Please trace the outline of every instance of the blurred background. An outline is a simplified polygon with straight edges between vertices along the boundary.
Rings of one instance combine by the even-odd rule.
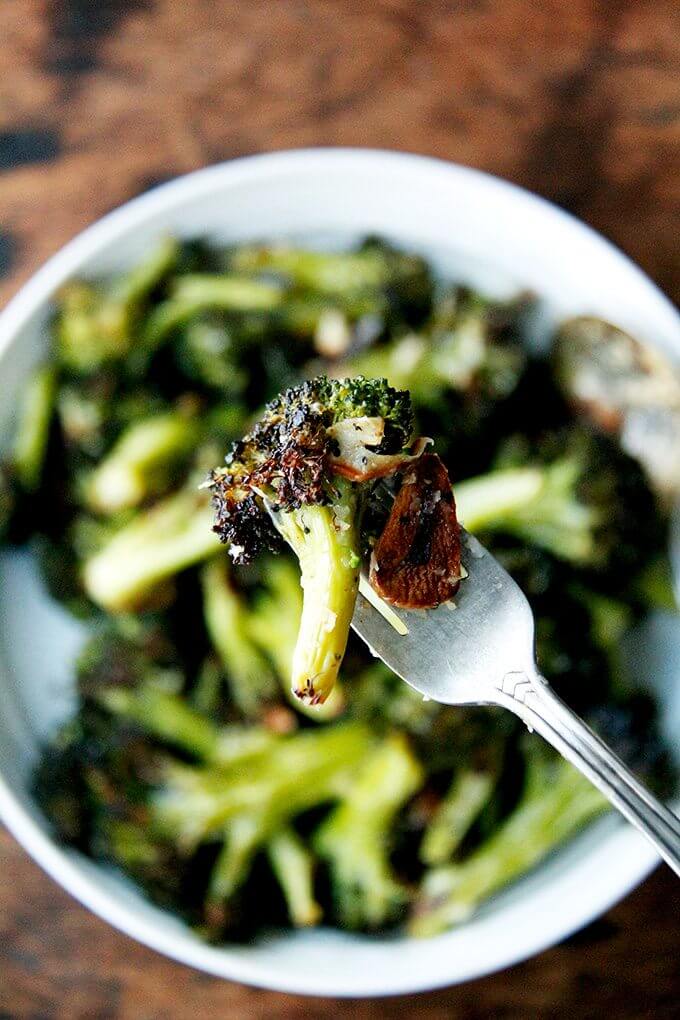
[[[677,239],[680,222],[680,6],[671,0],[372,0],[0,0],[0,306],[51,253],[101,214],[166,179],[207,164],[258,151],[317,145],[348,145],[405,149],[474,165],[534,190],[583,218],[627,251],[676,302],[680,294]],[[32,864],[6,833],[0,833],[0,1018],[103,1018],[316,1016],[329,1007],[329,1003],[249,990],[188,971],[126,940],[74,903]],[[624,903],[583,933],[529,963],[468,986],[409,999],[332,1005],[338,1016],[432,1017],[600,1016],[606,1009],[618,1017],[677,1017],[677,883],[660,871]]]

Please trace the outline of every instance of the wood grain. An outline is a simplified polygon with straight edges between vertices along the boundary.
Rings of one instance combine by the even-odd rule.
[[[0,18],[0,304],[50,255],[96,217],[160,180],[211,162],[257,151],[319,144],[375,146],[412,150],[476,165],[531,188],[572,210],[624,248],[676,299],[680,296],[677,237],[680,215],[680,6],[673,0],[372,0],[2,0]],[[520,966],[467,986],[406,1000],[334,1004],[249,990],[191,972],[133,944],[84,911],[47,879],[6,834],[0,837],[0,1018],[54,1018],[315,1017],[331,1008],[341,1017],[442,1017],[674,1017],[678,1015],[678,891],[669,873],[660,872],[585,935]]]

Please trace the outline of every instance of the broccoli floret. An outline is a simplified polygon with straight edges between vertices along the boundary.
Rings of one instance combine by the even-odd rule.
[[[226,671],[227,680],[234,702],[247,717],[258,717],[266,703],[274,701],[278,692],[278,687],[270,666],[249,634],[249,610],[243,598],[236,589],[229,575],[229,567],[225,556],[215,558],[203,567],[201,573],[205,621],[208,634]]]
[[[168,487],[174,469],[192,452],[199,435],[198,423],[191,413],[185,413],[181,408],[175,411],[137,420],[124,431],[108,454],[99,462],[86,483],[86,501],[90,509],[103,514],[110,514],[137,506],[150,496],[158,494]]]
[[[154,352],[169,338],[174,331],[208,312],[218,311],[236,313],[259,312],[269,312],[283,301],[283,288],[276,283],[253,280],[244,277],[210,274],[185,274],[178,277],[171,288],[169,299],[156,306],[147,319],[141,339],[139,360],[140,366],[145,368]]]
[[[296,696],[312,705],[324,703],[331,692],[343,656],[358,589],[360,554],[359,520],[368,483],[402,465],[414,422],[408,394],[394,390],[385,380],[330,380],[322,376],[292,388],[268,405],[261,420],[243,440],[233,446],[224,466],[210,473],[217,532],[237,564],[247,562],[264,549],[279,550],[282,537],[299,557],[304,598],[301,622],[294,656],[292,684]]]
[[[248,372],[244,362],[244,342],[237,324],[229,321],[225,316],[221,317],[215,313],[206,313],[191,319],[179,334],[174,346],[175,358],[182,372],[190,378],[231,398],[242,396],[248,383]]]
[[[154,797],[154,818],[165,832],[187,847],[224,832],[226,824],[243,815],[254,820],[269,835],[290,819],[313,806],[341,797],[352,784],[356,771],[371,744],[369,733],[360,724],[346,724],[275,738],[266,752],[252,759],[247,770],[243,769],[241,760],[234,761],[232,769],[189,766],[167,761]]]
[[[558,557],[594,571],[615,588],[622,583],[630,584],[634,577],[663,546],[663,526],[658,508],[638,465],[609,439],[572,429],[569,434],[546,442],[534,452],[526,451],[521,464],[498,468],[484,475],[457,483],[455,489],[458,517],[468,530],[479,533],[496,532],[513,536],[549,551]]]
[[[168,239],[160,244],[151,256],[128,274],[121,277],[108,289],[79,281],[68,283],[58,295],[58,311],[55,328],[58,361],[68,370],[80,375],[87,375],[97,371],[109,363],[120,364],[131,354],[146,300],[173,269],[179,256],[179,247],[176,241]]]
[[[314,835],[314,848],[327,861],[331,872],[333,895],[338,918],[345,927],[374,929],[394,920],[407,901],[407,891],[394,876],[389,860],[391,829],[396,815],[422,784],[423,772],[403,735],[396,733],[387,737],[364,763],[361,771],[351,788]]]
[[[211,531],[212,515],[207,494],[190,487],[164,498],[148,509],[142,510],[118,530],[83,565],[83,582],[86,593],[94,603],[111,612],[124,612],[143,606],[152,601],[160,586],[173,578],[175,574],[219,552],[219,543]]]
[[[354,336],[366,339],[382,334],[386,323],[417,325],[429,313],[432,300],[432,278],[426,262],[420,257],[404,253],[377,239],[369,239],[357,250],[350,252],[320,252],[282,246],[244,246],[234,250],[228,259],[231,271],[284,280],[292,294],[282,309],[285,324],[293,332],[302,331],[314,334],[318,350],[333,356],[344,352]],[[347,335],[337,350],[328,349],[323,341],[324,318],[330,314],[342,317]]]
[[[410,925],[410,933],[420,936],[433,936],[464,920],[489,896],[527,871],[592,818],[607,808],[606,799],[567,761],[556,757],[535,739],[527,743],[524,791],[515,809],[486,841],[458,864],[437,868],[426,873]]]
[[[154,830],[188,854],[206,840],[223,839],[224,844],[211,875],[208,892],[208,908],[214,915],[222,902],[232,897],[246,879],[254,858],[260,849],[272,850],[272,841],[289,832],[291,822],[300,814],[342,796],[348,790],[371,744],[369,733],[361,726],[350,724],[276,738],[266,754],[250,760],[246,770],[239,761],[230,767],[197,768],[166,761],[151,799],[151,823]],[[274,844],[273,854],[282,849]]]
[[[528,305],[525,297],[506,303],[487,302],[468,290],[460,289],[445,295],[437,304],[430,321],[417,333],[409,333],[358,352],[343,363],[342,370],[368,376],[384,376],[395,386],[408,390],[416,404],[430,405],[448,391],[463,392],[474,387],[478,399],[481,394],[497,399],[506,396],[515,388],[526,363],[526,355],[519,341],[519,325]]]

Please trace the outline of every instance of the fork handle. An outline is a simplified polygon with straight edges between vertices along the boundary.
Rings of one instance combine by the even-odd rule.
[[[671,868],[680,876],[680,820],[642,785],[619,758],[610,749],[551,689],[543,677],[511,672],[504,679],[502,689],[502,703],[517,714],[530,728],[535,730],[589,779],[629,821],[644,834]]]

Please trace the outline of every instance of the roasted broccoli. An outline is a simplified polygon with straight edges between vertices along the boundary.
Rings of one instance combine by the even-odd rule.
[[[286,696],[299,711],[318,722],[337,716],[345,706],[341,682],[337,680],[331,693],[323,705],[310,706],[294,696],[290,684],[297,637],[300,627],[303,603],[299,569],[286,556],[268,558],[264,563],[262,570],[262,584],[255,597],[246,621],[250,637],[271,662]]]
[[[422,784],[422,770],[403,735],[394,734],[388,736],[363,763],[360,773],[341,801],[314,835],[314,846],[321,857],[327,861],[331,872],[332,891],[338,919],[345,927],[376,929],[394,919],[408,901],[406,890],[393,874],[390,864],[390,830],[397,813]]]
[[[104,514],[110,514],[136,506],[149,497],[163,491],[171,480],[173,469],[194,450],[199,434],[199,427],[191,408],[181,409],[137,420],[124,431],[108,454],[101,460],[88,479],[86,487],[86,501],[91,510]]]
[[[259,716],[266,701],[273,701],[279,689],[270,665],[250,636],[249,629],[249,609],[230,578],[229,566],[226,556],[222,555],[204,565],[201,572],[201,581],[204,604],[204,615],[209,636],[224,667],[232,698],[245,715],[252,718]]]
[[[11,456],[11,460],[16,478],[22,489],[27,492],[33,492],[38,488],[47,451],[49,433],[56,393],[56,377],[53,365],[46,365],[37,370],[29,380],[21,401],[19,419],[17,424]]]
[[[119,365],[130,355],[145,305],[149,297],[176,265],[179,254],[179,245],[174,241],[169,239],[160,244],[150,257],[109,287],[99,287],[80,281],[73,281],[64,287],[59,296],[59,309],[55,325],[56,353],[58,361],[63,368],[78,375],[88,375],[111,363]]]
[[[607,583],[614,586],[628,582],[662,550],[664,534],[662,518],[637,463],[621,451],[612,440],[573,427],[566,435],[553,437],[532,451],[520,443],[518,451],[513,452],[510,466],[501,466],[485,475],[458,482],[455,487],[457,510],[461,523],[471,532],[508,534],[550,551],[557,556],[606,577]]]
[[[86,593],[94,603],[111,612],[124,612],[144,606],[153,600],[160,586],[179,572],[219,552],[219,544],[211,531],[212,515],[207,495],[191,486],[162,499],[150,508],[141,511],[103,542],[103,546],[83,563],[83,582]]]
[[[187,854],[207,840],[222,839],[225,844],[211,877],[209,896],[212,901],[225,901],[245,880],[255,854],[283,831],[287,831],[292,820],[305,811],[343,796],[350,788],[371,744],[369,733],[356,723],[278,737],[262,755],[250,758],[246,769],[241,762],[219,768],[195,767],[168,761],[164,764],[154,791],[151,807],[152,825]]]
[[[430,319],[417,333],[412,332],[353,354],[342,367],[343,371],[369,376],[384,376],[395,386],[409,390],[415,403],[426,405],[438,400],[446,391],[463,392],[473,388],[478,392],[500,398],[514,390],[526,362],[526,353],[520,342],[520,324],[529,303],[524,299],[506,303],[485,301],[462,287],[449,293],[439,301]]]
[[[466,919],[484,899],[529,869],[594,816],[607,809],[607,802],[595,787],[569,764],[534,739],[528,744],[526,752],[526,775],[521,799],[510,815],[484,843],[459,863],[429,871],[426,875],[410,926],[411,933],[420,936],[432,936]]]
[[[304,600],[292,671],[292,689],[300,699],[312,705],[323,703],[331,693],[344,652],[359,584],[360,545],[359,522],[367,483],[393,472],[407,457],[406,448],[412,434],[413,418],[408,394],[393,389],[383,380],[331,380],[321,377],[294,387],[268,405],[261,420],[244,439],[234,445],[223,467],[215,469],[209,476],[215,510],[215,530],[237,564],[247,562],[264,549],[278,550],[283,537],[299,559]]]
[[[29,539],[48,589],[90,632],[73,671],[77,711],[50,739],[34,772],[36,798],[60,840],[132,878],[147,896],[212,941],[252,938],[271,928],[325,923],[373,932],[409,916],[414,933],[435,933],[466,916],[503,885],[517,878],[605,806],[589,784],[501,710],[426,702],[347,632],[362,559],[362,591],[387,614],[386,601],[408,611],[450,600],[460,575],[457,511],[525,591],[534,611],[538,667],[557,691],[661,796],[674,790],[674,772],[651,697],[639,693],[628,647],[652,607],[673,611],[672,580],[664,539],[669,499],[677,489],[678,376],[671,366],[615,327],[587,317],[564,323],[549,358],[537,351],[527,296],[498,300],[443,280],[419,255],[371,238],[348,250],[313,252],[280,241],[222,248],[200,241],[165,241],[128,274],[66,285],[55,297],[51,354],[1,417],[0,536],[15,545]],[[3,555],[3,574],[25,558]],[[436,454],[410,436],[431,436]]]

